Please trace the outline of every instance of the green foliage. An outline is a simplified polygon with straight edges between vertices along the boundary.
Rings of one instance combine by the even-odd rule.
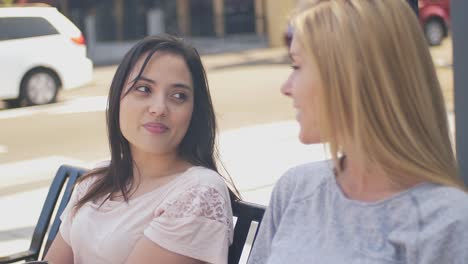
[[[8,7],[8,5],[12,5],[14,1],[15,0],[0,0],[0,1],[3,5],[7,5]]]

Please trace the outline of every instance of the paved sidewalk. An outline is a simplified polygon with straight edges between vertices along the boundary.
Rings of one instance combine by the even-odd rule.
[[[220,154],[225,166],[234,180],[244,199],[248,201],[264,204],[268,203],[270,192],[276,180],[291,166],[313,160],[319,160],[324,158],[324,149],[322,145],[304,146],[297,141],[298,125],[294,120],[278,123],[254,126],[225,132],[220,135]],[[0,225],[0,255],[17,252],[28,248],[30,239],[48,189],[46,186],[30,191],[6,195],[0,198],[0,212],[3,212]],[[29,170],[35,168],[23,168],[25,174]],[[81,166],[91,166],[93,165],[80,163]],[[73,161],[67,161],[74,165]]]
[[[297,138],[299,128],[296,121],[285,121],[276,123],[260,125],[233,130],[222,133],[219,140],[221,158],[239,190],[240,190],[244,200],[261,204],[268,204],[270,194],[275,182],[287,169],[296,165],[313,161],[326,159],[326,153],[324,145],[302,145]],[[0,200],[0,210],[2,214],[0,226],[0,256],[24,250],[28,248],[31,235],[47,192],[47,186],[30,191],[2,196]],[[449,114],[449,118],[453,132],[453,114]],[[93,164],[79,164],[89,167]]]

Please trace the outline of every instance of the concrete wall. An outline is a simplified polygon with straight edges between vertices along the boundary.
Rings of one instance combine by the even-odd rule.
[[[98,42],[97,40],[95,28],[95,16],[88,16],[85,20],[85,34],[87,41],[87,50],[88,56],[96,65],[111,64],[117,63],[123,58],[125,54],[137,41],[125,42]]]
[[[255,24],[256,34],[241,36],[226,36],[224,25],[224,0],[213,0],[213,4],[215,15],[213,22],[217,38],[190,38],[190,19],[189,0],[177,0],[177,18],[180,32],[182,36],[187,36],[189,41],[203,54],[227,51],[233,52],[237,50],[265,47],[268,38],[268,46],[275,47],[284,45],[283,35],[287,26],[287,18],[294,5],[297,0],[254,0],[255,12],[256,19]],[[93,61],[97,65],[118,63],[129,49],[137,42],[135,41],[125,41],[101,42],[97,40],[95,24],[95,17],[91,15],[85,18],[84,32],[87,40],[88,51],[88,55]],[[155,35],[164,32],[164,12],[161,10],[148,10],[147,14],[148,18],[148,35]],[[122,0],[118,1],[122,4]]]
[[[138,41],[106,42],[101,42],[97,41],[95,26],[95,16],[88,16],[85,21],[85,33],[87,41],[88,56],[96,65],[113,64],[120,62],[126,53]],[[153,9],[148,11],[147,15],[148,17],[147,21],[148,35],[154,35],[159,34],[164,32],[164,19],[162,10]]]
[[[272,47],[279,47],[284,45],[283,35],[287,27],[288,17],[290,13],[296,4],[296,0],[264,0],[265,2],[267,23],[267,33],[269,40],[269,45]]]

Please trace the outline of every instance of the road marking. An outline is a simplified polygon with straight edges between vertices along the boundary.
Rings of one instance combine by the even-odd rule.
[[[251,126],[222,132],[219,138],[219,148],[221,158],[228,171],[233,178],[237,187],[249,201],[266,204],[269,198],[272,186],[276,181],[287,169],[300,164],[327,158],[327,154],[325,146],[321,144],[309,145],[302,145],[298,139],[299,126],[295,120],[275,123]],[[97,162],[85,163],[79,160],[62,156],[49,156],[47,157],[4,164],[0,164],[0,189],[9,188],[13,185],[18,185],[52,178],[60,165],[66,163],[72,165],[88,168],[93,167]],[[48,189],[47,185],[27,191],[8,194],[0,198],[0,212],[10,212],[7,218],[3,217],[0,232],[15,229],[34,226]],[[102,109],[102,99],[94,98],[94,105],[85,109]],[[14,241],[10,240],[5,244],[0,243],[0,249],[9,248]],[[73,107],[65,111],[83,111],[78,107]],[[453,128],[453,113],[449,118]],[[15,208],[28,208],[28,210],[15,210]],[[62,109],[57,112],[64,113]]]
[[[7,153],[8,151],[8,147],[4,146],[5,145],[0,145],[0,153]]]
[[[105,111],[107,106],[107,96],[93,96],[91,97],[86,97],[76,98],[54,104],[48,105],[36,106],[5,110],[0,111],[0,119],[7,119],[12,118],[25,117],[40,114],[47,114],[54,115],[67,114]]]
[[[224,132],[220,134],[219,142],[220,158],[240,190],[253,190],[260,186],[271,185],[289,168],[298,164],[324,159],[326,155],[324,145],[302,145],[297,138],[298,126],[297,121],[289,121],[251,126]],[[86,164],[82,161],[70,157],[58,156],[47,156],[41,158],[10,163],[0,164],[0,190],[5,190],[14,186],[28,185],[25,189],[37,187],[53,177],[60,165],[65,164],[86,167],[92,167],[96,162]],[[102,99],[96,99],[96,104]]]
[[[77,113],[98,112],[105,111],[107,106],[107,96],[96,96],[92,97],[85,97],[72,99],[63,103],[62,105],[57,105],[56,107],[52,108],[47,111],[48,114],[68,114]]]
[[[67,164],[84,167],[87,167],[89,164],[79,160],[63,156],[48,156],[40,158],[0,164],[0,189],[7,188],[14,185],[28,184],[29,183],[52,179],[60,165]]]
[[[326,159],[330,156],[325,145],[321,144],[307,145],[300,143],[298,139],[299,126],[296,121],[286,121],[252,126],[221,132],[219,139],[219,152],[221,160],[227,170],[234,180],[239,190],[244,191],[256,190],[262,186],[269,186],[275,183],[287,169],[300,164]],[[91,167],[97,163],[84,164],[82,161],[62,156],[50,156],[42,158],[5,164],[0,164],[0,191],[9,186],[33,183],[51,179],[60,165],[67,163],[71,165],[86,167]],[[95,97],[89,102],[94,102],[89,109],[102,109],[103,98]],[[74,107],[80,104],[80,100],[76,100],[73,108],[58,110],[58,112],[69,111],[83,111]],[[449,114],[450,125],[453,133],[454,114]],[[2,151],[9,151],[4,147]]]
[[[21,117],[29,116],[34,114],[36,112],[31,109],[27,108],[20,108],[22,109],[18,109],[4,110],[0,111],[0,119],[5,119]]]
[[[219,147],[220,157],[227,170],[233,179],[237,187],[241,192],[245,192],[257,189],[262,186],[269,186],[275,183],[281,176],[285,172],[290,168],[299,164],[326,159],[328,155],[324,144],[307,145],[301,144],[298,138],[299,126],[297,121],[285,121],[273,123],[251,126],[224,132],[219,136]]]

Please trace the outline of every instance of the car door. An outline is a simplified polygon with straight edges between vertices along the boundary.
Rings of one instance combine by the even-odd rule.
[[[58,31],[53,27],[42,17],[0,17],[0,78],[3,82],[0,86],[0,99],[10,99],[17,98],[19,95],[21,81],[24,75],[31,69],[37,66],[47,66],[49,63],[53,65],[59,55],[57,54],[55,45],[51,44],[56,42],[55,40],[59,35]]]
[[[10,17],[0,17],[0,78],[1,82],[0,89],[0,99],[12,99],[18,97],[19,93],[19,85],[21,78],[20,74],[22,66],[20,60],[19,62],[17,53],[22,53],[20,45],[18,45],[18,41],[13,38],[13,34],[12,21]]]

